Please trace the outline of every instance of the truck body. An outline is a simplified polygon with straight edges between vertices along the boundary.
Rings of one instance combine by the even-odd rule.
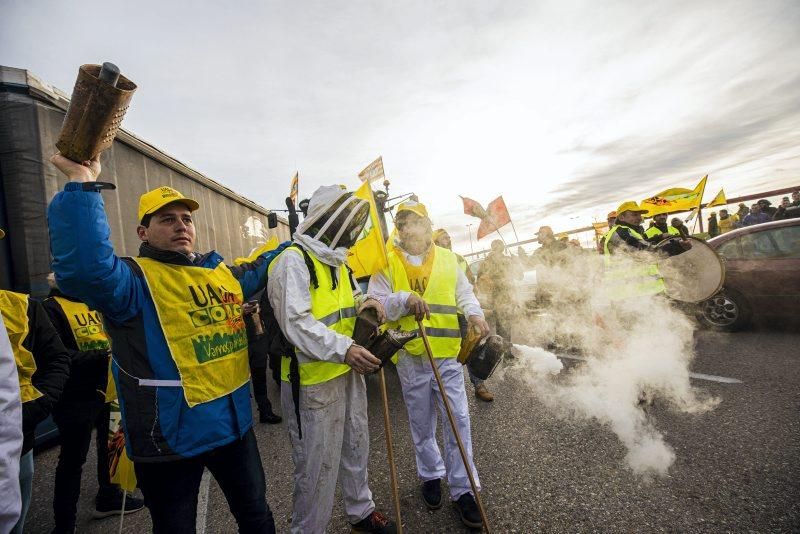
[[[68,180],[49,162],[69,103],[68,96],[25,70],[0,66],[0,227],[6,230],[6,238],[0,241],[0,287],[41,297],[48,293],[46,277],[50,270],[51,259],[46,215],[49,202]],[[278,228],[268,228],[267,219],[268,210],[186,165],[125,129],[118,132],[112,147],[101,154],[101,181],[115,183],[117,190],[103,192],[115,252],[121,256],[137,256],[140,242],[136,232],[139,195],[159,186],[167,185],[198,201],[201,207],[194,216],[197,232],[197,251],[217,250],[231,264],[236,257],[244,256],[275,234],[281,242],[290,238],[287,220],[278,217]]]

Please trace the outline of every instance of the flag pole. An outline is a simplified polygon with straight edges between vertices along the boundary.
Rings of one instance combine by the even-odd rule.
[[[403,534],[399,488],[396,465],[394,455],[393,439],[389,412],[387,386],[383,366],[379,370],[380,385],[385,433],[385,438],[387,446],[387,458],[390,470],[390,481],[392,490],[394,507],[396,518],[396,530],[398,534]],[[388,255],[385,246],[386,238],[383,234],[383,228],[387,227],[384,210],[378,210],[372,185],[368,185],[371,196],[370,211],[374,210],[378,218],[378,224],[375,230],[379,236],[380,246],[381,252],[388,266]],[[391,269],[387,269],[387,275],[391,277]],[[388,185],[385,184],[388,197]],[[384,179],[388,182],[384,172]],[[391,279],[388,281],[392,285]]]
[[[702,219],[702,201],[707,183],[708,175],[705,175],[703,183],[703,188],[700,195],[698,205],[697,207],[698,211],[697,215],[699,222],[700,229],[700,233],[704,233],[704,227]]]
[[[520,241],[517,234],[514,223],[513,224],[513,220],[509,215],[509,221],[511,224],[513,232],[514,233],[516,242],[518,242]]]

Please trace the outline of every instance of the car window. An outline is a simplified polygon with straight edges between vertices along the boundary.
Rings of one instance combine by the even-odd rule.
[[[740,238],[735,238],[721,245],[717,251],[721,256],[727,259],[741,259],[742,257],[741,249],[740,244]]]
[[[762,259],[784,257],[785,255],[773,239],[771,231],[762,231],[744,235],[739,238],[741,249],[743,259]]]
[[[789,258],[800,258],[800,226],[791,226],[774,229],[768,232],[780,253],[780,257]]]

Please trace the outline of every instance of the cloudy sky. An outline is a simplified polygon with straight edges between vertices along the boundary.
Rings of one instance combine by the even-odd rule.
[[[462,251],[469,248],[466,224],[478,221],[462,214],[459,194],[487,203],[502,193],[522,239],[529,238],[540,224],[550,223],[558,230],[587,225],[627,199],[639,200],[669,186],[691,187],[708,172],[707,201],[723,186],[729,197],[800,184],[800,1],[497,1],[493,0],[407,1],[350,0],[342,1],[133,2],[0,0],[0,64],[26,69],[69,93],[79,64],[112,60],[140,86],[123,126],[191,166],[267,207],[281,207],[294,169],[301,171],[301,196],[332,182],[357,186],[357,172],[381,154],[393,194],[415,191],[428,206],[437,225],[449,227]]]

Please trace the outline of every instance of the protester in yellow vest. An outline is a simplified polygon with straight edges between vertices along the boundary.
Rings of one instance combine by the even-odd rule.
[[[323,186],[316,190],[309,202],[306,218],[298,225],[292,246],[283,251],[270,265],[267,289],[268,299],[287,344],[282,363],[281,400],[293,449],[294,483],[291,533],[326,533],[332,510],[337,479],[341,481],[345,510],[354,532],[393,533],[396,525],[376,508],[368,483],[367,474],[369,447],[366,388],[363,374],[377,370],[380,361],[366,349],[354,343],[352,337],[358,305],[374,307],[382,318],[382,308],[374,299],[363,302],[358,285],[353,282],[345,262],[348,252],[366,223],[369,212],[368,202],[355,197],[340,186]]]
[[[417,319],[422,319],[438,366],[475,481],[480,485],[473,461],[470,422],[462,366],[456,359],[460,348],[461,338],[457,314],[462,312],[467,318],[468,324],[478,329],[484,337],[489,333],[489,327],[471,286],[454,253],[432,244],[432,227],[425,205],[412,200],[399,205],[395,221],[399,242],[389,256],[388,269],[371,276],[368,293],[382,302],[390,327],[406,330],[418,330]],[[436,407],[444,414],[443,402],[437,389],[422,339],[409,341],[399,353],[397,368],[409,417],[423,499],[430,510],[442,507],[441,479],[447,475],[451,498],[459,512],[463,523],[471,528],[480,528],[482,523],[464,464],[458,452],[456,440],[451,428],[443,419],[438,418]],[[436,440],[437,420],[443,425],[445,454],[443,458]]]
[[[628,201],[618,206],[616,223],[606,235],[604,246],[605,265],[605,285],[607,294],[611,300],[618,300],[661,293],[665,290],[664,282],[656,264],[648,257],[641,262],[635,253],[639,251],[655,251],[655,246],[646,240],[641,223],[643,214],[647,213],[646,209],[640,208],[636,202]]]
[[[491,402],[495,399],[493,395],[487,388],[484,381],[473,375],[470,369],[468,369],[469,377],[472,384],[473,384],[476,398],[485,402]],[[452,250],[452,243],[450,235],[443,229],[437,229],[433,234],[433,243],[437,246],[448,250]],[[455,253],[459,268],[465,273],[470,284],[475,285],[474,277],[464,257]],[[462,341],[466,339],[468,327],[466,318],[463,314],[459,313],[458,318]]]
[[[102,193],[115,185],[97,181],[101,168],[97,159],[79,164],[57,155],[50,160],[71,180],[53,199],[47,211],[55,276],[61,290],[103,314],[105,327],[114,347],[112,370],[119,397],[128,455],[133,459],[137,481],[147,504],[155,532],[193,532],[196,522],[196,505],[203,469],[208,468],[221,487],[241,533],[275,532],[274,521],[266,501],[266,482],[253,426],[249,389],[248,344],[241,309],[242,303],[263,288],[271,252],[260,255],[253,261],[229,268],[215,251],[200,254],[195,251],[196,232],[192,213],[201,206],[169,186],[155,188],[140,197],[136,231],[141,243],[137,258],[121,258],[114,253]]]
[[[31,497],[34,468],[33,456],[34,434],[37,425],[48,417],[61,395],[69,374],[69,356],[40,303],[23,294],[0,289],[0,309],[16,363],[22,404],[23,443],[19,474],[21,498],[21,511],[18,522],[11,532],[22,532]]]
[[[728,209],[721,209],[720,212],[720,216],[718,222],[720,233],[725,233],[737,228],[739,220],[739,216],[737,214],[729,215]]]
[[[110,480],[108,443],[110,410],[105,398],[110,354],[110,341],[107,337],[101,315],[83,303],[64,294],[57,287],[53,273],[47,278],[51,288],[48,298],[43,302],[43,306],[70,355],[71,371],[60,401],[53,409],[53,418],[59,430],[60,452],[55,474],[53,505],[56,533],[75,532],[77,505],[80,493],[82,471],[92,439],[92,430],[96,428],[97,472],[98,490],[93,514],[96,518],[117,515],[123,511],[123,492]],[[129,495],[125,500],[124,509],[128,513],[143,509],[144,501]]]
[[[654,243],[657,243],[663,240],[671,237],[680,236],[680,231],[672,225],[669,225],[667,221],[668,217],[668,213],[662,213],[654,216],[650,226],[644,234],[647,240]]]

